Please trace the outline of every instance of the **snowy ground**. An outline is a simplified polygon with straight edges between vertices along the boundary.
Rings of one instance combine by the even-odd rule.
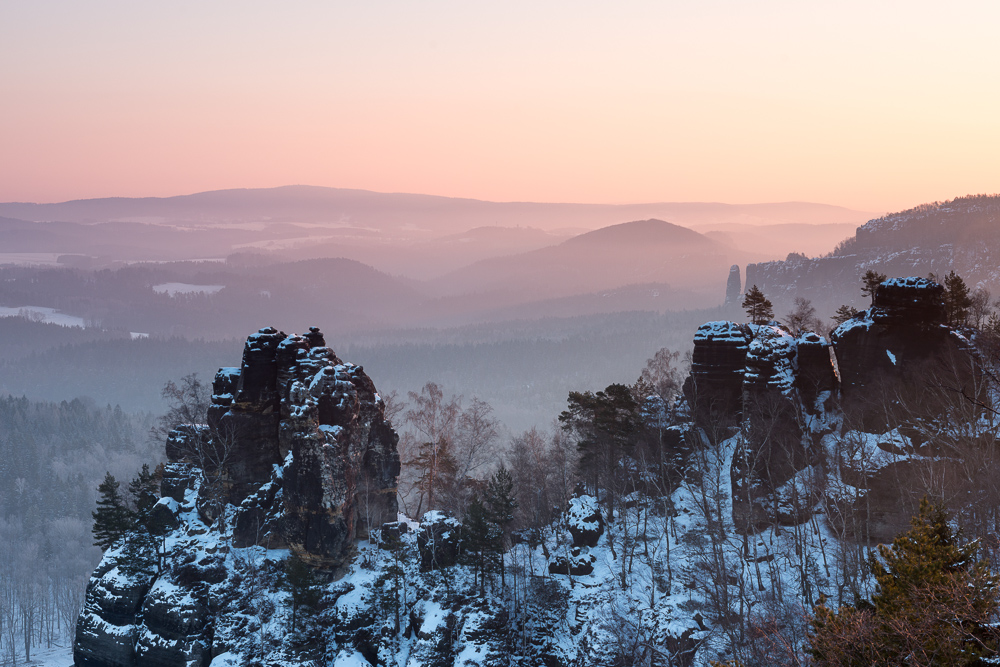
[[[153,286],[153,291],[159,293],[165,293],[172,297],[178,294],[190,294],[194,293],[213,294],[223,289],[224,285],[202,285],[174,282],[160,284]]]
[[[43,322],[55,324],[68,327],[86,327],[83,318],[66,314],[52,308],[28,305],[30,306],[8,307],[0,307],[0,317],[19,317],[27,316],[28,318]]]
[[[34,667],[69,667],[73,665],[72,646],[68,644],[65,646],[54,646],[51,648],[44,648],[40,647],[32,650],[32,660],[28,663],[19,662],[18,665],[30,665]]]

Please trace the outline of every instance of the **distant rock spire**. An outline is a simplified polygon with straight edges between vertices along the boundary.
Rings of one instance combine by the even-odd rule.
[[[727,283],[726,292],[725,305],[731,305],[738,304],[742,288],[740,269],[738,265],[732,265],[730,271]]]

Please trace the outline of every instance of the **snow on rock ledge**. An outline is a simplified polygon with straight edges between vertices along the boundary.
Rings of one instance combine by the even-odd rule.
[[[315,327],[302,336],[288,335],[268,326],[247,338],[240,369],[222,368],[216,376],[207,425],[182,425],[169,434],[156,518],[165,530],[152,563],[139,568],[147,574],[125,575],[120,565],[132,557],[119,545],[108,552],[90,580],[76,632],[74,660],[77,667],[190,667],[210,664],[213,656],[229,649],[213,640],[214,629],[225,624],[215,588],[233,585],[233,550],[286,549],[327,577],[344,570],[354,555],[357,539],[376,526],[397,518],[396,481],[400,468],[396,434],[385,418],[383,401],[362,368],[339,360]]]
[[[566,520],[573,539],[573,546],[578,547],[593,547],[597,545],[598,541],[604,530],[603,519],[595,497],[585,495],[571,498]]]

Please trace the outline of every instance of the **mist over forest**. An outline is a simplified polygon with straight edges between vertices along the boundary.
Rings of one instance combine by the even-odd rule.
[[[522,509],[509,515],[520,536],[503,548],[528,565],[483,560],[454,576],[507,605],[507,575],[532,603],[516,614],[550,613],[540,578],[517,579],[544,551],[549,575],[595,576],[595,553],[625,569],[625,553],[650,580],[649,613],[686,621],[683,632],[663,630],[676,656],[741,655],[746,664],[779,664],[773,654],[745,638],[767,624],[754,605],[783,615],[823,594],[870,594],[872,572],[861,563],[873,544],[890,540],[919,508],[915,494],[884,499],[885,515],[866,523],[845,523],[814,497],[824,470],[815,448],[862,443],[848,458],[866,457],[859,476],[880,479],[890,449],[899,467],[933,458],[915,433],[829,398],[851,372],[852,354],[872,355],[849,331],[876,326],[888,308],[939,323],[971,346],[996,335],[997,197],[967,197],[883,216],[820,205],[659,204],[620,206],[510,204],[299,187],[210,193],[164,199],[87,200],[48,205],[0,204],[0,491],[1,584],[11,602],[0,615],[0,657],[12,667],[35,650],[72,641],[90,575],[103,553],[91,543],[95,501],[110,502],[108,475],[121,482],[128,511],[139,517],[150,480],[170,479],[183,465],[222,470],[230,463],[187,457],[173,426],[216,419],[235,401],[234,372],[250,383],[257,339],[325,349],[377,386],[376,410],[399,435],[399,510],[434,527],[438,509],[470,531],[470,502],[484,500],[508,469]],[[728,448],[758,441],[762,422],[771,433],[762,442],[815,441],[807,453],[743,461]],[[698,391],[728,374],[744,378],[742,414],[715,402],[709,413]],[[595,611],[583,597],[575,603],[601,638],[637,611]],[[353,639],[370,664],[404,651],[399,627],[389,639]],[[894,289],[950,304],[963,288],[968,299],[960,317],[922,300],[917,315],[896,303]],[[995,505],[958,505],[960,524],[987,536]],[[301,649],[259,629],[259,643],[233,648],[254,655]],[[454,447],[455,468],[430,469],[423,447],[440,441]],[[845,475],[836,502],[854,511],[871,500]],[[720,372],[731,352],[706,352],[706,340],[737,345],[749,364]],[[788,552],[837,560],[838,574],[818,574],[818,561],[776,565]],[[775,632],[799,652],[807,633],[801,621],[785,620]],[[928,360],[898,347],[876,358],[891,374],[904,354],[914,369]],[[781,599],[741,588],[753,579],[799,590]],[[197,506],[210,536],[242,525]],[[638,587],[630,570],[605,573],[627,599]],[[586,521],[598,521],[608,532],[582,548],[575,540]],[[637,546],[655,523],[666,555]],[[838,340],[842,376],[821,379]],[[120,563],[134,556],[111,538],[103,546]],[[681,578],[688,590],[715,590],[697,601],[678,592]],[[605,400],[621,420],[602,426]],[[555,525],[574,531],[573,545],[562,542]],[[545,645],[557,665],[570,654]],[[161,571],[172,556],[154,545]],[[584,645],[582,649],[610,655],[610,645]],[[455,617],[470,618],[462,603],[452,600]],[[681,555],[674,584],[670,549]],[[827,553],[827,540],[840,540],[836,557]],[[781,525],[806,527],[783,537]],[[811,346],[822,345],[818,372]],[[427,482],[431,470],[451,481]],[[78,666],[105,664],[92,655]]]
[[[488,400],[510,429],[548,426],[559,412],[570,388],[633,381],[651,354],[662,347],[689,350],[691,331],[702,321],[728,315],[722,304],[730,265],[784,258],[790,252],[824,253],[852,234],[867,214],[832,206],[805,204],[737,205],[668,203],[624,206],[516,204],[320,188],[293,187],[212,192],[170,198],[85,200],[55,204],[0,204],[0,310],[4,341],[0,391],[42,400],[71,400],[81,395],[129,410],[162,411],[159,389],[167,381],[197,371],[209,382],[207,368],[238,364],[238,339],[268,324],[294,332],[320,326],[335,351],[371,369],[386,392],[408,393],[433,380],[454,393]]]

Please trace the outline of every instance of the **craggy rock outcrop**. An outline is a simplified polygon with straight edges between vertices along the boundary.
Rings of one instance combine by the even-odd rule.
[[[795,386],[799,340],[777,326],[757,325],[749,327],[753,338],[748,347],[743,382],[741,438],[732,463],[733,511],[735,524],[742,530],[753,530],[776,520],[780,523],[794,523],[811,510],[812,503],[804,502],[793,507],[781,501],[782,487],[793,479],[798,472],[815,461],[815,455],[809,435],[804,429],[800,416],[801,396]],[[828,356],[827,363],[833,368]]]
[[[417,543],[421,561],[420,570],[424,572],[453,566],[457,563],[460,551],[461,525],[460,521],[437,510],[426,513],[422,518],[420,528],[417,534]]]
[[[742,287],[740,269],[738,265],[734,265],[730,268],[730,272],[727,281],[725,303],[728,306],[735,306],[739,304],[740,296],[742,292]]]
[[[548,568],[549,573],[553,574],[575,576],[583,576],[592,574],[594,571],[594,564],[596,561],[596,557],[578,546],[574,546],[568,554],[559,554],[549,563]]]
[[[938,476],[948,477],[961,462],[951,460],[949,452],[936,451],[927,443],[937,416],[950,412],[953,395],[935,390],[938,385],[961,387],[973,397],[985,384],[976,381],[978,359],[971,343],[959,332],[946,325],[942,286],[927,279],[914,277],[889,279],[877,287],[871,308],[838,327],[833,336],[842,383],[841,390],[842,439],[837,442],[836,456],[842,478],[856,490],[851,493],[827,493],[832,514],[857,523],[863,516],[871,539],[886,541],[905,527],[921,496],[921,480],[928,465],[934,464]]]
[[[384,417],[384,404],[361,367],[340,362],[316,328],[301,336],[287,335],[269,326],[248,338],[240,368],[221,368],[215,378],[207,425],[181,425],[168,436],[161,482],[162,499],[153,507],[154,520],[166,532],[156,557],[162,565],[147,563],[136,570],[134,555],[122,548],[111,549],[91,579],[77,627],[74,654],[77,667],[190,667],[208,664],[221,647],[213,646],[212,628],[220,622],[210,589],[223,583],[229,575],[218,554],[234,547],[286,548],[316,570],[333,574],[343,569],[353,556],[356,538],[365,536],[370,528],[397,519],[396,481],[400,468],[396,434]]]
[[[695,334],[690,376],[684,385],[684,393],[688,401],[694,408],[696,421],[705,425],[719,424],[719,416],[736,418],[740,414],[743,377],[750,334],[749,326],[725,321],[704,323]]]
[[[886,281],[876,289],[872,308],[839,326],[833,336],[843,388],[844,407],[853,420],[862,424],[868,430],[892,428],[901,417],[886,416],[887,395],[913,406],[920,401],[928,376],[942,372],[949,372],[948,366],[971,369],[970,364],[956,361],[969,358],[971,346],[967,340],[945,324],[942,286],[923,278],[899,278]]]
[[[225,502],[237,507],[235,537],[236,545],[261,544],[290,547],[300,558],[315,567],[331,570],[342,566],[350,554],[355,535],[368,533],[367,519],[375,526],[396,518],[395,480],[399,473],[397,437],[383,417],[384,407],[364,369],[339,361],[316,327],[303,336],[287,335],[268,326],[247,338],[241,368],[221,368],[216,376],[207,427],[182,426],[169,436],[167,454],[172,463],[188,462],[220,478]],[[358,512],[361,502],[366,506],[363,515]]]
[[[569,530],[572,536],[573,546],[578,547],[594,547],[604,531],[604,521],[595,498],[591,496],[579,496],[571,499],[566,519]]]
[[[872,539],[890,536],[902,526],[913,510],[900,492],[901,480],[918,480],[921,467],[934,456],[940,469],[948,467],[939,454],[925,449],[929,419],[948,410],[942,399],[926,389],[940,376],[949,374],[953,386],[974,387],[975,355],[967,339],[945,324],[942,286],[924,278],[898,278],[886,281],[876,289],[872,308],[840,326],[832,335],[832,345],[816,333],[805,333],[796,339],[779,326],[712,322],[701,326],[696,334],[693,363],[684,394],[694,422],[708,443],[737,435],[731,470],[734,524],[741,530],[752,532],[774,524],[795,524],[810,517],[827,492],[826,504],[839,516],[866,516]],[[838,477],[836,485],[823,480],[832,464]],[[854,489],[846,500],[844,485]]]
[[[796,340],[796,372],[794,376],[794,386],[799,392],[803,406],[807,412],[813,415],[823,413],[833,407],[831,402],[839,386],[839,381],[836,368],[833,362],[833,349],[824,337],[812,332],[805,332]]]
[[[78,619],[74,647],[74,660],[77,667],[132,667],[136,664],[135,645],[139,630],[136,624],[136,619],[152,580],[151,576],[143,574],[126,574],[119,569],[118,562],[105,558],[92,575],[85,594],[84,611]]]

